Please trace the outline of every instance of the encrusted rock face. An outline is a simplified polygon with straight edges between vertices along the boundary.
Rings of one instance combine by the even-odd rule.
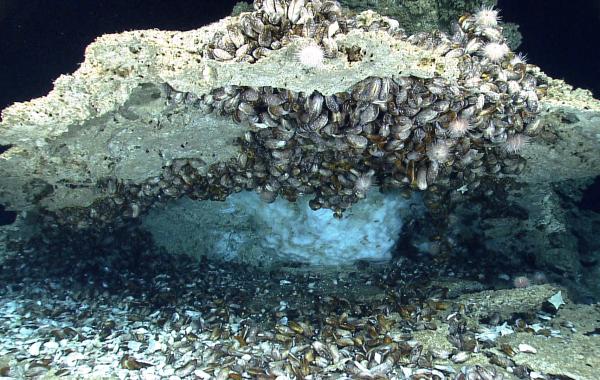
[[[441,32],[407,35],[396,21],[367,11],[350,18],[335,1],[256,0],[253,11],[189,32],[138,31],[104,36],[88,47],[85,61],[74,75],[59,77],[50,95],[4,109],[0,126],[0,144],[10,147],[0,161],[0,202],[18,210],[44,210],[52,221],[82,228],[120,222],[139,217],[155,203],[180,198],[224,200],[231,193],[254,189],[266,203],[282,197],[292,201],[305,194],[311,195],[310,208],[329,208],[338,216],[365,196],[371,185],[426,193],[424,199],[432,215],[444,216],[443,194],[456,190],[466,198],[487,194],[481,182],[534,183],[598,175],[598,132],[592,121],[600,112],[600,105],[586,92],[577,92],[546,76],[508,49],[493,8],[457,20],[450,35]],[[548,161],[555,172],[552,178],[547,177]],[[575,122],[564,128],[561,116]]]

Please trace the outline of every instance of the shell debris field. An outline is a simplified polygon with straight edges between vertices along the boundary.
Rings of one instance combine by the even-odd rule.
[[[597,368],[600,337],[593,333],[600,310],[590,305],[584,316],[543,313],[543,303],[558,291],[551,285],[535,285],[525,289],[482,291],[483,284],[468,280],[478,269],[459,265],[451,270],[440,270],[438,277],[465,284],[476,283],[478,287],[458,286],[458,293],[449,298],[446,283],[432,280],[430,264],[408,260],[398,266],[369,266],[346,273],[322,271],[318,268],[297,272],[276,271],[258,276],[256,269],[237,263],[224,264],[207,259],[201,262],[183,256],[179,260],[152,247],[147,233],[135,229],[118,231],[113,241],[104,240],[89,250],[89,235],[72,236],[74,244],[65,249],[64,240],[29,242],[26,249],[36,249],[36,255],[14,255],[3,263],[0,309],[0,373],[7,378],[50,378],[235,379],[455,379],[593,379]],[[574,310],[572,301],[566,299],[562,311]],[[588,356],[586,364],[579,357]]]

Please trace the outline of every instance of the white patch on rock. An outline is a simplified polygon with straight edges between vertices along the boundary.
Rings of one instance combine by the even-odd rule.
[[[270,204],[261,201],[255,192],[243,192],[229,196],[225,202],[195,202],[185,198],[175,202],[166,209],[150,213],[143,222],[154,237],[156,242],[172,252],[186,253],[196,256],[205,255],[226,260],[235,260],[268,266],[274,262],[301,262],[313,265],[346,265],[358,260],[383,261],[389,259],[402,227],[402,214],[410,212],[408,207],[415,200],[406,200],[396,193],[381,194],[374,188],[365,198],[346,211],[341,219],[336,219],[330,209],[311,210],[308,204],[310,196],[301,197],[294,203],[279,198]]]
[[[525,353],[530,353],[534,354],[537,353],[537,350],[529,344],[521,343],[518,347],[519,351]]]
[[[556,310],[558,310],[560,306],[565,304],[564,300],[562,296],[562,292],[560,291],[558,292],[548,299],[548,302],[553,305]]]
[[[38,356],[40,353],[40,349],[42,344],[43,343],[39,341],[34,343],[29,347],[28,352],[31,356]]]
[[[514,333],[514,331],[505,321],[502,325],[491,328],[487,328],[483,327],[481,329],[481,333],[476,334],[476,339],[480,341],[487,341],[492,342],[496,340],[499,336],[503,336],[508,335]]]

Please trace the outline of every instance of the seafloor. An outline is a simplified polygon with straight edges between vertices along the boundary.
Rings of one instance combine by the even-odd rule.
[[[196,261],[186,256],[176,257],[153,249],[147,235],[134,229],[112,241],[93,243],[80,240],[78,244],[62,245],[61,241],[34,241],[12,247],[15,253],[4,255],[0,270],[0,374],[2,378],[243,379],[597,379],[600,374],[600,305],[572,304],[566,290],[552,283],[516,288],[482,261],[437,263],[432,260],[397,259],[385,266],[361,262],[346,268],[282,267],[263,270],[229,262]],[[559,291],[566,304],[556,303]]]

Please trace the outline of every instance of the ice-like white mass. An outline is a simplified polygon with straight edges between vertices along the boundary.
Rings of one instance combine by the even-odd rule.
[[[373,189],[366,200],[357,204],[340,219],[335,218],[331,210],[325,209],[314,211],[308,206],[309,197],[303,197],[293,204],[281,198],[270,204],[263,202],[255,192],[244,192],[232,195],[224,202],[194,202],[188,199],[183,199],[164,210],[153,210],[143,221],[159,244],[176,253],[186,253],[195,256],[207,255],[228,260],[239,260],[265,266],[278,262],[299,262],[314,265],[346,265],[358,260],[380,261],[389,259],[402,227],[402,215],[415,200],[407,200],[396,194],[381,194]]]

